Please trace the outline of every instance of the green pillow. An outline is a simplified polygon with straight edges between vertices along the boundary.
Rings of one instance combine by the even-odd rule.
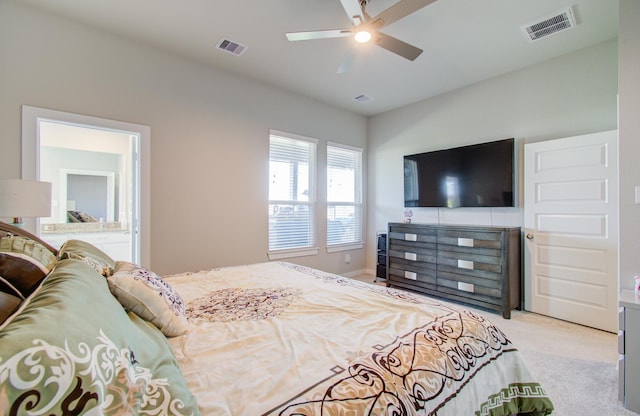
[[[60,249],[58,255],[58,259],[75,259],[80,260],[88,264],[103,276],[109,276],[112,274],[115,267],[115,262],[112,258],[95,246],[85,241],[79,240],[67,240]]]
[[[77,414],[126,415],[141,414],[170,415],[199,415],[196,400],[189,390],[166,339],[159,330],[133,313],[126,313],[109,291],[106,280],[86,263],[73,259],[61,260],[23,308],[8,321],[0,331],[0,414],[39,414],[48,415]]]
[[[0,291],[0,325],[16,311],[22,302],[21,298],[13,294]]]

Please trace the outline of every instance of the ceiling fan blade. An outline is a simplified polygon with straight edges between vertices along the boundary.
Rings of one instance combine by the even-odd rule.
[[[436,1],[437,0],[401,0],[371,19],[370,23],[378,29],[391,24],[399,20]]]
[[[374,35],[374,43],[379,46],[387,50],[405,58],[413,62],[423,51],[423,50],[409,44],[389,35],[379,32]]]
[[[352,67],[356,57],[356,48],[350,48],[346,53],[341,63],[336,72],[338,74],[342,74],[350,72],[351,68]]]
[[[361,8],[359,0],[340,0],[345,11],[350,20],[354,26],[356,26],[365,21],[363,14],[362,8]]]
[[[336,29],[332,30],[322,30],[316,31],[296,32],[292,32],[286,33],[287,39],[290,41],[298,41],[319,39],[334,38],[351,36],[353,32],[351,29]]]

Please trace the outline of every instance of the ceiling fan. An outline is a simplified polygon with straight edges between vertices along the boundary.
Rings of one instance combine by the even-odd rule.
[[[285,33],[289,41],[297,41],[344,37],[353,37],[356,42],[362,43],[371,42],[391,52],[411,61],[415,60],[423,51],[417,47],[379,31],[383,28],[407,16],[437,0],[401,0],[391,6],[374,17],[369,16],[365,9],[370,0],[340,0],[345,11],[353,23],[353,28],[295,32]],[[347,72],[355,58],[355,51],[351,50],[345,57],[337,72],[342,73]]]

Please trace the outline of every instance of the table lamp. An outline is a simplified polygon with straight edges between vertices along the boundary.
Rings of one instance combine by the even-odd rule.
[[[51,216],[51,191],[52,187],[51,183],[31,180],[17,179],[0,179],[0,218],[13,218],[13,225],[20,226],[22,222],[21,218],[47,217]]]

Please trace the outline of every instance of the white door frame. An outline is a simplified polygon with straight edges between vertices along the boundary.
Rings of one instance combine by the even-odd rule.
[[[136,156],[131,159],[140,161],[136,167],[138,171],[138,182],[132,184],[135,197],[132,205],[133,217],[139,219],[132,224],[132,231],[139,237],[133,239],[135,253],[134,258],[139,258],[139,264],[145,267],[150,267],[150,140],[150,127],[142,125],[59,111],[23,105],[22,110],[22,179],[38,180],[40,176],[39,168],[40,160],[39,121],[46,121],[59,122],[135,135],[139,138],[139,148]],[[39,221],[25,219],[25,226],[39,236]]]
[[[618,262],[618,210],[617,131],[613,130],[540,142],[526,144],[524,153],[525,195],[524,219],[525,309],[534,312],[614,332],[617,326]]]

